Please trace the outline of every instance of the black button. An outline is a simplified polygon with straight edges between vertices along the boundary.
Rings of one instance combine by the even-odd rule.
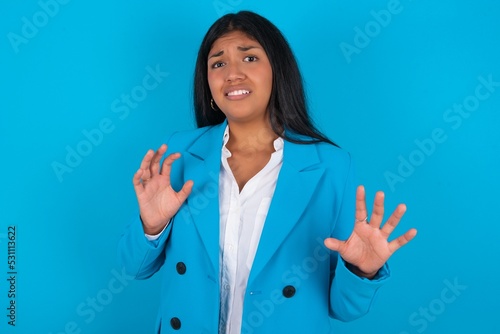
[[[285,287],[284,287],[282,292],[284,297],[289,298],[293,297],[295,294],[296,290],[294,286],[289,285]]]
[[[173,317],[170,321],[170,323],[173,329],[175,330],[179,330],[181,327],[181,322],[178,317]]]
[[[178,262],[176,265],[176,269],[179,274],[181,275],[185,274],[186,270],[186,267],[184,263],[182,262]]]

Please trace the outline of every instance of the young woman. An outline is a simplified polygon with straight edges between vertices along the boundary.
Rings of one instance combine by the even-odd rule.
[[[268,20],[252,12],[244,11],[222,17],[211,26],[201,45],[196,63],[194,101],[198,130],[173,133],[168,141],[168,155],[161,161],[167,150],[165,143],[156,151],[148,151],[133,179],[141,216],[128,227],[120,242],[119,254],[126,271],[138,279],[148,278],[163,268],[163,286],[157,328],[158,333],[182,332],[195,333],[331,333],[331,318],[348,322],[367,313],[378,289],[390,275],[386,262],[393,253],[416,235],[416,230],[412,229],[389,243],[388,238],[405,212],[405,206],[400,204],[382,227],[384,194],[380,192],[375,195],[373,212],[368,223],[363,186],[356,188],[350,155],[338,147],[315,128],[308,115],[300,73],[291,49],[279,30]]]

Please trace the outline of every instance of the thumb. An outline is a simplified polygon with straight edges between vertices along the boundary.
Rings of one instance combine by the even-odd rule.
[[[183,203],[187,198],[190,194],[192,190],[194,183],[192,180],[188,180],[183,186],[182,189],[178,192],[178,196],[181,203]]]
[[[344,242],[334,238],[326,238],[324,241],[325,246],[330,250],[339,252],[342,247],[344,243]]]

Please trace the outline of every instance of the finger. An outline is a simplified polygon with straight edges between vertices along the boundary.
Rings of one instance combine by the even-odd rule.
[[[152,158],[151,164],[150,165],[151,177],[158,174],[158,173],[160,169],[160,162],[162,157],[166,151],[168,147],[164,144],[162,144],[158,150],[155,153]]]
[[[173,153],[166,157],[162,164],[161,171],[161,175],[166,176],[170,181],[170,173],[173,162],[181,156],[180,153]]]
[[[406,205],[404,204],[399,204],[389,218],[382,228],[381,231],[387,238],[392,233],[399,223],[401,219],[406,211]]]
[[[345,242],[334,238],[326,238],[324,241],[324,245],[329,249],[333,251],[337,251],[337,252],[341,253],[341,249],[342,249]]]
[[[392,253],[393,253],[403,246],[405,245],[413,239],[417,234],[417,230],[413,228],[409,230],[406,233],[392,241],[388,245],[391,252]]]
[[[138,169],[140,170],[137,170],[133,177],[133,180],[132,180],[134,188],[135,191],[137,196],[140,196],[144,191],[144,187],[140,180],[143,174],[143,170],[142,169]]]
[[[150,168],[151,162],[152,159],[154,154],[153,150],[148,150],[143,159],[141,162],[140,168],[143,172],[144,173],[140,176],[144,179],[142,180],[146,180],[150,178],[151,176]]]
[[[180,203],[183,203],[187,198],[190,194],[192,190],[194,183],[192,180],[188,180],[183,186],[181,190],[178,192],[178,196]]]
[[[355,219],[358,221],[363,221],[367,216],[366,204],[365,197],[365,191],[364,186],[360,185],[357,189],[356,196],[356,206]]]
[[[369,221],[370,225],[374,227],[375,228],[380,228],[381,223],[382,223],[384,212],[384,193],[380,191],[376,193],[373,206],[373,210]]]

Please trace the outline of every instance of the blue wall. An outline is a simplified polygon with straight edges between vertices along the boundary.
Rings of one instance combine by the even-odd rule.
[[[392,258],[393,280],[382,289],[371,314],[353,323],[336,323],[337,333],[487,333],[500,332],[496,319],[500,294],[499,283],[498,211],[500,116],[500,4],[494,0],[470,1],[395,0],[293,2],[280,0],[264,4],[246,0],[193,1],[77,1],[63,0],[19,1],[3,0],[0,18],[0,85],[0,131],[2,187],[0,241],[0,333],[151,333],[158,305],[159,276],[146,281],[130,281],[115,261],[118,238],[137,208],[130,180],[147,148],[157,148],[168,132],[194,127],[190,98],[195,55],[201,39],[212,22],[228,11],[248,9],[261,13],[282,29],[296,52],[306,83],[312,114],[322,130],[356,157],[360,179],[372,196],[377,189],[386,191],[388,210],[405,201],[409,210],[396,234],[414,226],[420,230],[416,239]],[[7,268],[8,226],[16,226],[15,267]],[[7,324],[11,300],[16,305],[16,327]],[[15,281],[15,298],[8,298],[11,275]]]

